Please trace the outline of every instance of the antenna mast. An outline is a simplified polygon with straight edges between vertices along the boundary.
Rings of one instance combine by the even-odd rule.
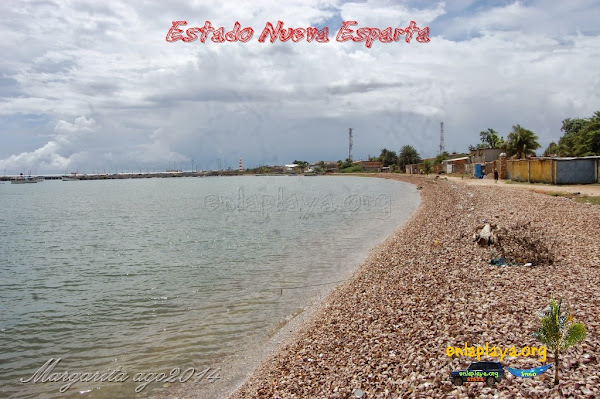
[[[352,157],[353,157],[352,153],[353,147],[353,128],[349,128],[349,154],[348,158],[352,161]]]
[[[441,128],[440,139],[439,154],[441,154],[445,151],[444,132],[444,122],[441,122]]]

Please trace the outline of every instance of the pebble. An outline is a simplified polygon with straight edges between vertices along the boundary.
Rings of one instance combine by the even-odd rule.
[[[600,296],[594,294],[600,285],[600,236],[597,229],[600,224],[600,206],[588,206],[556,197],[499,186],[466,186],[420,176],[392,176],[422,187],[420,207],[404,226],[374,250],[352,279],[335,290],[321,305],[322,310],[309,320],[234,393],[230,398],[350,398],[360,392],[364,398],[444,397],[554,397],[563,394],[572,397],[593,397],[599,382],[596,376],[600,357],[600,326],[597,310],[600,306]],[[539,325],[538,311],[545,308],[551,295],[565,298],[574,320],[583,322],[588,330],[586,340],[561,354],[560,385],[553,387],[554,367],[540,378],[526,379],[508,377],[491,388],[482,383],[467,383],[459,388],[449,382],[449,371],[465,368],[474,358],[446,356],[446,346],[463,347],[465,342],[517,348],[540,345],[530,335]],[[479,246],[469,239],[482,220],[494,220],[506,234],[513,228],[518,229],[503,249],[515,257],[527,255],[537,259],[520,259],[532,265],[501,267],[490,265],[490,248]],[[506,367],[529,368],[543,364],[537,357],[507,357],[502,362]],[[553,361],[549,350],[545,364]],[[520,250],[519,245],[528,245],[532,248]],[[496,357],[481,360],[500,361]],[[268,382],[281,381],[276,386]],[[541,256],[534,252],[541,248]]]

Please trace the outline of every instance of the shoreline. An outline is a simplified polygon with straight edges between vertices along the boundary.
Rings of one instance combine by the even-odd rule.
[[[599,325],[595,310],[600,304],[600,297],[590,294],[600,283],[600,240],[594,227],[600,225],[600,208],[502,185],[483,187],[427,176],[404,176],[380,174],[376,177],[390,178],[422,186],[420,205],[411,218],[381,244],[375,247],[350,280],[335,288],[325,300],[316,306],[274,351],[270,352],[244,383],[232,394],[230,398],[293,397],[352,397],[355,390],[362,390],[363,398],[419,396],[437,397],[494,394],[504,397],[558,394],[581,396],[598,395],[600,378],[595,376],[595,367],[600,357]],[[504,379],[492,389],[476,382],[455,388],[449,381],[449,371],[468,365],[470,358],[451,358],[445,355],[446,346],[460,346],[463,342],[520,347],[537,344],[529,335],[539,323],[535,312],[546,306],[552,291],[557,296],[564,295],[576,320],[584,322],[588,331],[587,339],[561,356],[561,385],[552,387],[550,372],[535,379]],[[500,267],[489,265],[489,253],[472,242],[471,236],[483,219],[509,226],[529,223],[533,231],[542,231],[553,247],[553,265]],[[502,364],[522,368],[539,366],[539,360],[531,358],[511,358]]]
[[[413,218],[421,203],[420,195],[415,191],[416,186],[407,182],[397,181],[405,185],[406,189],[414,192],[418,200],[414,209],[400,224],[390,228],[389,232],[368,245],[365,249],[360,251],[359,260],[348,257],[344,267],[338,270],[343,275],[336,282],[326,283],[308,297],[301,309],[283,319],[279,320],[279,326],[262,337],[267,337],[264,341],[248,342],[243,346],[243,350],[226,357],[215,363],[213,369],[220,366],[222,378],[212,383],[205,381],[198,383],[192,388],[186,384],[174,385],[153,391],[150,396],[151,399],[162,399],[223,398],[227,398],[234,394],[256,371],[267,359],[277,353],[283,344],[290,341],[303,326],[317,315],[323,304],[332,294],[349,281],[354,279],[360,268],[378,248],[384,244],[399,228]],[[358,177],[352,174],[335,175],[335,176]]]

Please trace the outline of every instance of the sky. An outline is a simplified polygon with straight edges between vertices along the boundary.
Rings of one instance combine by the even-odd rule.
[[[438,155],[440,143],[440,122],[444,122],[445,149],[450,152],[464,152],[479,142],[479,132],[492,127],[504,138],[516,123],[537,133],[542,150],[562,136],[561,125],[565,118],[590,117],[600,106],[600,3],[595,0],[551,1],[393,1],[371,0],[352,2],[329,0],[222,2],[193,1],[141,2],[57,0],[43,1],[7,1],[0,4],[0,174],[105,173],[119,171],[210,170],[237,166],[241,157],[245,167],[287,164],[295,160],[332,161],[348,158],[348,129],[353,128],[353,158],[357,160],[379,155],[382,148],[397,151],[404,145],[414,146],[423,158]],[[355,21],[353,38],[358,28],[406,28],[413,20],[419,29],[429,28],[429,42],[406,41],[404,35],[396,42],[336,41],[343,21]],[[178,29],[201,28],[208,20],[213,27],[231,31],[236,23],[254,31],[250,40],[225,42],[201,41],[166,41],[174,20],[188,22]],[[275,26],[280,20],[285,28],[328,28],[327,41],[258,41],[268,22]]]

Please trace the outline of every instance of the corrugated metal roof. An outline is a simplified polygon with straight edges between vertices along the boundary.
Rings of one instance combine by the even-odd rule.
[[[448,159],[441,162],[451,163],[450,162],[462,160],[467,160],[470,158],[468,157],[462,157],[460,158]]]

